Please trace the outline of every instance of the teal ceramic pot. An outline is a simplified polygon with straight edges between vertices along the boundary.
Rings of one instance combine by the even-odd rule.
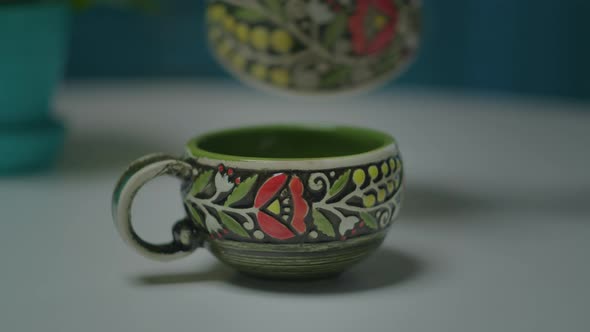
[[[57,84],[62,77],[67,47],[67,41],[70,15],[67,4],[48,4],[0,5],[0,173],[24,172],[31,169],[43,168],[53,161],[63,142],[63,126],[51,116],[51,101]]]

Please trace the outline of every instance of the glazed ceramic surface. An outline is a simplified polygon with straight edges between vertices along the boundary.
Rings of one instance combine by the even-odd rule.
[[[226,69],[244,81],[259,87],[305,94],[331,93],[369,88],[391,78],[402,71],[414,56],[417,48],[419,35],[420,3],[415,0],[216,0],[209,2],[207,14],[208,37],[213,54]]]
[[[123,236],[130,244],[148,257],[165,260],[182,256],[203,245],[207,245],[213,253],[223,261],[243,272],[268,277],[300,278],[325,276],[339,273],[369,254],[381,243],[387,230],[399,212],[403,193],[403,166],[396,143],[390,136],[375,131],[355,128],[318,128],[283,126],[273,126],[224,131],[203,136],[188,142],[185,157],[178,159],[160,155],[149,156],[134,163],[121,178],[113,198],[113,216]],[[141,240],[132,229],[129,212],[133,196],[142,185],[151,179],[162,174],[171,174],[183,178],[182,195],[188,218],[175,225],[175,241],[167,245],[155,246]]]

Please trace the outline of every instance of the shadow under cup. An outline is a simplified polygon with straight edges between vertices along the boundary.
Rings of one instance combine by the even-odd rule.
[[[144,256],[160,260],[169,260],[187,255],[199,247],[205,246],[223,262],[247,274],[268,278],[295,279],[321,278],[339,274],[371,253],[381,244],[389,227],[399,212],[403,191],[403,166],[396,143],[390,135],[373,130],[349,127],[318,127],[278,125],[225,130],[201,136],[189,141],[184,158],[176,158],[158,154],[145,157],[132,164],[120,179],[113,197],[113,218],[124,240]],[[172,175],[182,179],[182,195],[187,217],[176,224],[173,229],[174,240],[169,244],[155,245],[144,241],[133,231],[129,211],[135,194],[148,181],[160,175]]]

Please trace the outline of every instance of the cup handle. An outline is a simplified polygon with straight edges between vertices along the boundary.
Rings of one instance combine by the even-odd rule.
[[[164,175],[174,176],[183,180],[191,179],[193,169],[191,165],[180,159],[161,154],[153,154],[144,157],[132,163],[120,178],[113,193],[112,202],[112,216],[116,227],[123,240],[139,253],[148,258],[160,261],[169,261],[186,256],[202,245],[205,238],[188,217],[177,222],[173,227],[173,241],[165,244],[152,244],[140,238],[135,231],[132,225],[131,214],[131,207],[136,194],[146,183],[155,178]]]

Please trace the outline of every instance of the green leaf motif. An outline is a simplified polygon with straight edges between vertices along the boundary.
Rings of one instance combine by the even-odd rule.
[[[257,180],[258,174],[248,178],[239,184],[232,192],[227,199],[224,205],[226,206],[230,206],[244,198],[250,191]]]
[[[281,0],[262,0],[264,6],[268,8],[271,12],[280,17],[284,17],[282,8],[284,6],[281,4]]]
[[[376,219],[371,215],[365,212],[361,212],[360,215],[360,216],[365,223],[368,227],[374,230],[378,229],[378,224]]]
[[[335,231],[332,225],[328,219],[318,210],[314,208],[313,213],[313,222],[316,227],[318,231],[328,236],[333,237],[335,236]]]
[[[221,220],[221,221],[228,230],[235,234],[246,238],[250,238],[249,234],[246,231],[239,222],[229,215],[221,211],[219,211],[219,216]]]
[[[207,185],[210,181],[213,175],[213,170],[209,170],[200,174],[197,178],[192,185],[189,195],[191,196],[195,196],[201,192]]]
[[[348,183],[350,179],[351,170],[348,170],[338,178],[330,189],[329,192],[329,196],[332,197],[336,195],[341,192]]]
[[[333,48],[336,43],[340,38],[347,30],[348,15],[343,11],[342,13],[338,14],[326,29],[323,38],[323,45],[329,49]]]
[[[323,87],[334,87],[343,84],[350,80],[351,68],[348,66],[342,65],[344,66],[339,66],[333,69],[328,72],[321,78],[320,85]]]
[[[250,23],[254,23],[262,21],[266,19],[266,18],[263,13],[260,12],[252,9],[244,8],[239,8],[234,14],[234,15],[238,20]]]
[[[197,224],[204,228],[205,228],[204,222],[203,221],[199,213],[194,208],[190,203],[188,203],[185,205],[189,208],[188,209],[193,221],[196,221]]]

